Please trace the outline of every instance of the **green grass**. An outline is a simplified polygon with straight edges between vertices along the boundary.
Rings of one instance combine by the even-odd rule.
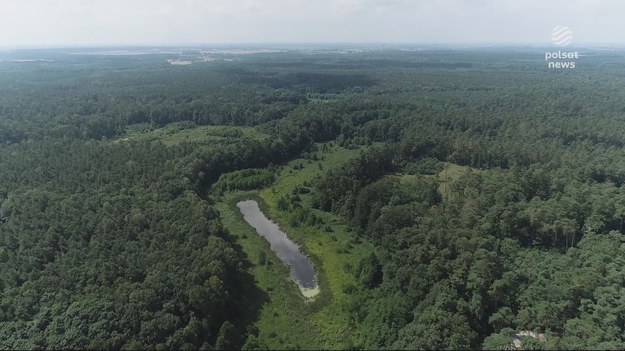
[[[327,152],[317,151],[317,154],[325,159],[318,161],[311,161],[303,159],[297,159],[287,163],[278,176],[277,180],[274,185],[261,191],[261,196],[271,207],[275,207],[276,203],[280,196],[288,194],[297,186],[301,185],[306,181],[312,181],[316,177],[325,173],[330,169],[338,167],[356,156],[360,153],[360,149],[347,149],[331,144],[327,144],[329,148]],[[305,167],[300,170],[294,169],[294,166],[301,164]],[[319,162],[323,167],[319,170]],[[318,144],[320,150],[323,144]]]
[[[457,180],[463,175],[467,173],[473,169],[467,166],[462,166],[452,163],[445,163],[443,170],[438,174],[438,178],[439,184],[438,190],[444,199],[448,196],[450,189],[450,185]]]
[[[217,205],[224,224],[236,238],[237,242],[251,263],[250,272],[256,279],[258,287],[267,294],[268,300],[261,312],[257,324],[260,340],[272,349],[290,346],[311,349],[342,349],[350,346],[352,340],[356,339],[356,331],[344,309],[352,299],[345,289],[357,283],[352,271],[362,258],[372,251],[372,246],[367,243],[355,242],[353,233],[349,233],[345,224],[337,216],[308,208],[311,195],[307,194],[300,195],[305,208],[324,220],[323,226],[301,226],[294,228],[289,225],[289,213],[279,211],[274,207],[279,196],[290,194],[292,190],[331,168],[337,167],[358,155],[359,151],[333,146],[326,152],[316,152],[325,159],[310,163],[303,159],[293,160],[281,170],[273,186],[259,191],[227,193]],[[295,282],[290,279],[289,269],[271,252],[267,241],[256,233],[244,220],[235,204],[242,199],[256,199],[266,216],[275,222],[286,232],[290,239],[298,243],[303,253],[310,257],[318,274],[318,280],[321,291],[313,300],[306,299],[301,293]],[[258,265],[258,255],[262,249],[270,259],[271,265]],[[304,164],[304,169],[294,170],[291,166]],[[331,232],[325,232],[326,225],[332,228]],[[319,161],[323,170],[319,170]]]
[[[248,261],[252,264],[249,268],[250,273],[254,276],[257,286],[266,294],[268,298],[261,311],[257,324],[260,339],[269,349],[283,348],[288,344],[301,347],[320,348],[324,345],[315,336],[320,332],[307,316],[311,314],[311,308],[301,294],[296,284],[289,277],[289,268],[280,261],[272,252],[267,241],[256,233],[253,228],[244,221],[236,206],[236,202],[249,197],[231,194],[227,200],[217,204],[223,223],[236,238],[236,242],[240,245]],[[261,251],[265,252],[268,262],[265,266],[258,265],[258,258]]]

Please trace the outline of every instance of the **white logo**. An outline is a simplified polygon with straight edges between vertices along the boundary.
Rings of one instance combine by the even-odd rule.
[[[573,33],[571,29],[565,26],[556,26],[551,33],[551,37],[554,44],[561,47],[566,47],[572,42],[573,38]]]

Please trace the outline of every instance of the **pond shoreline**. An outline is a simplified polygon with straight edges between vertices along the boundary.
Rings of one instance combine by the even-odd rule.
[[[254,228],[257,234],[265,238],[269,243],[271,249],[282,262],[289,266],[291,273],[291,279],[297,283],[302,295],[308,298],[312,298],[318,295],[320,290],[317,280],[317,273],[313,266],[312,261],[301,252],[298,245],[289,238],[284,231],[279,228],[277,224],[267,218],[260,208],[258,202],[252,199],[248,199],[237,202],[236,205],[247,224]]]

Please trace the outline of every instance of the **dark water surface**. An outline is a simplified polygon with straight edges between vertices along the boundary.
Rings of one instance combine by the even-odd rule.
[[[253,200],[247,200],[236,203],[243,215],[246,222],[256,229],[257,233],[265,238],[270,244],[271,248],[281,260],[290,266],[291,274],[292,278],[303,288],[308,289],[312,289],[316,288],[315,273],[313,266],[310,260],[300,252],[298,246],[290,240],[284,232],[274,223],[265,216],[260,209],[257,202]]]

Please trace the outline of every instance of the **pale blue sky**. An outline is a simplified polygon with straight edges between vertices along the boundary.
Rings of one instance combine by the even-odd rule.
[[[126,45],[141,44],[147,45],[170,44],[251,43],[335,42],[376,43],[489,43],[549,44],[551,29],[558,25],[569,26],[574,32],[574,44],[625,43],[625,1],[619,0],[167,0],[0,0],[0,46]]]

